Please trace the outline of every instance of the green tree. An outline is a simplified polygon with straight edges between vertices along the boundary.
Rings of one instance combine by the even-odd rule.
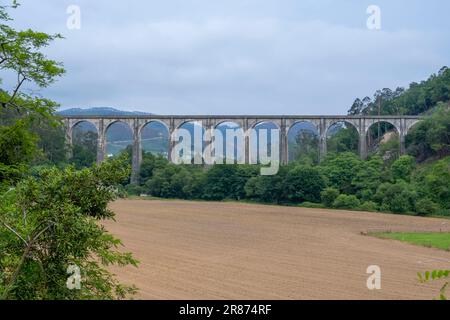
[[[300,129],[295,138],[295,144],[291,145],[294,151],[294,160],[299,160],[304,162],[308,162],[312,164],[318,163],[319,153],[319,139],[316,133],[310,130],[306,129]]]
[[[356,99],[350,108],[348,112],[351,115],[363,114],[368,115],[377,115],[379,112],[383,115],[401,114],[410,115],[416,115],[428,112],[440,102],[448,102],[450,99],[450,69],[444,66],[439,71],[437,74],[433,74],[426,80],[419,83],[412,82],[407,89],[401,88],[397,88],[393,90],[386,88],[375,92],[373,99],[367,97],[362,100]]]
[[[96,132],[88,131],[75,131],[74,133],[73,140],[72,159],[69,161],[74,164],[79,169],[92,166],[96,162],[97,156],[97,143],[98,135]]]
[[[321,193],[321,198],[322,202],[325,206],[330,208],[333,204],[336,199],[339,195],[339,190],[338,190],[334,188],[328,187],[329,188],[325,188]]]
[[[332,206],[337,209],[354,209],[359,208],[360,204],[360,202],[356,196],[352,195],[340,194],[334,201]]]
[[[214,165],[204,172],[204,184],[202,198],[209,200],[233,199],[238,200],[246,198],[247,194],[246,193],[245,186],[251,177],[256,177],[259,173],[259,166],[247,165]]]
[[[238,199],[237,190],[242,182],[238,176],[237,165],[213,165],[206,173],[206,175],[203,198],[210,200],[220,200],[228,198],[234,199]]]
[[[36,153],[41,157],[54,147],[44,143],[37,145],[37,126],[43,129],[42,122],[56,126],[61,125],[60,119],[53,115],[57,103],[22,89],[25,83],[30,87],[41,89],[53,83],[64,71],[61,64],[46,57],[42,52],[53,40],[61,37],[29,30],[17,31],[7,25],[11,20],[7,12],[8,6],[0,5],[0,69],[18,80],[6,89],[0,87],[0,179],[3,186],[0,190],[0,299],[99,299],[122,298],[134,292],[134,288],[121,285],[104,267],[111,264],[125,265],[137,263],[129,253],[122,253],[115,248],[120,245],[120,241],[107,232],[101,224],[100,219],[112,219],[114,215],[107,207],[108,203],[116,197],[117,183],[129,176],[129,168],[124,163],[124,159],[106,163],[99,167],[77,171],[72,166],[62,170],[55,168],[34,171],[33,175],[24,176]],[[80,268],[82,279],[80,290],[70,290],[66,287],[67,269],[72,264]],[[13,8],[18,6],[14,1]]]
[[[168,164],[168,160],[162,156],[160,155],[153,155],[153,154],[149,152],[145,152],[144,154],[143,152],[143,157],[140,169],[140,182],[141,184],[145,184],[145,182],[153,176],[153,174],[154,170],[158,169],[163,168]]]
[[[320,167],[321,172],[326,178],[328,182],[328,186],[338,189],[341,193],[350,194],[354,193],[355,187],[353,181],[363,167],[363,163],[358,156],[350,152],[344,152],[346,153],[334,154],[329,155],[321,164]]]
[[[415,159],[411,156],[406,155],[402,156],[393,163],[391,167],[392,177],[393,175],[394,180],[399,180],[410,181],[410,177],[415,168],[416,164],[416,163]]]
[[[129,253],[120,252],[117,248],[122,243],[103,228],[98,220],[114,218],[114,213],[107,208],[107,204],[116,198],[115,186],[129,175],[129,167],[124,166],[123,161],[119,159],[92,168],[77,171],[71,166],[62,171],[55,168],[42,170],[37,177],[29,177],[21,181],[16,188],[1,196],[0,207],[0,271],[0,298],[7,299],[104,299],[123,298],[135,292],[134,288],[121,285],[104,267],[110,265],[124,265],[137,263]],[[66,286],[67,270],[70,265],[74,265],[81,269],[81,290],[71,290]]]
[[[385,179],[384,168],[384,164],[382,159],[378,156],[373,156],[364,162],[364,166],[363,169],[357,171],[351,183],[354,188],[356,195],[361,199],[365,201],[371,200],[381,182]]]
[[[375,195],[374,196],[374,200],[378,202],[382,211],[394,212],[395,213],[404,213],[413,212],[415,207],[415,202],[417,199],[417,193],[412,186],[403,180],[400,180],[395,183],[384,183],[379,186]]]
[[[247,182],[245,186],[246,195],[248,198],[263,202],[272,203],[278,203],[282,202],[285,198],[284,182],[285,172],[286,168],[281,168],[277,175],[271,176],[257,176],[250,178]]]
[[[284,186],[284,190],[287,200],[294,202],[302,202],[306,201],[319,203],[321,198],[321,192],[325,187],[325,182],[318,169],[307,166],[297,166],[289,170],[283,182]]]
[[[0,90],[0,104],[2,109],[12,111],[22,116],[26,115],[30,117],[40,115],[53,120],[53,112],[56,105],[53,101],[43,98],[35,94],[25,93],[22,89],[24,84],[28,82],[42,88],[49,86],[60,76],[65,72],[61,63],[48,59],[42,51],[54,40],[62,38],[59,34],[51,35],[44,33],[31,30],[18,31],[6,24],[12,20],[7,12],[8,6],[0,5],[0,45],[2,49],[0,52],[0,68],[14,74],[17,80],[9,91],[4,89]],[[14,1],[11,7],[15,8],[19,5]]]
[[[37,137],[28,131],[23,121],[19,121],[9,126],[0,126],[0,182],[6,182],[13,183],[23,176],[27,169],[27,166],[34,158],[37,152]]]
[[[430,199],[444,209],[450,209],[450,157],[448,157],[426,166],[415,175],[414,183],[418,186],[417,189],[419,192],[421,197]]]
[[[438,103],[436,109],[431,116],[422,121],[412,128],[406,137],[406,142],[408,153],[416,157],[420,161],[426,160],[427,158],[434,157],[442,158],[450,154],[450,108],[448,104]]]
[[[0,140],[8,146],[0,149],[0,173],[2,181],[7,176],[20,176],[20,172],[34,159],[31,155],[36,154],[36,135],[32,134],[29,130],[36,119],[46,119],[50,122],[55,123],[59,122],[53,117],[53,111],[56,106],[54,102],[35,94],[26,93],[22,90],[25,83],[38,88],[45,88],[65,72],[60,63],[49,59],[41,51],[55,39],[62,38],[58,35],[50,35],[30,30],[18,31],[6,24],[12,21],[7,11],[8,7],[17,8],[17,3],[13,2],[12,6],[0,5],[0,70],[12,76],[17,81],[8,85],[11,89],[5,89],[2,76],[0,80],[0,115],[1,135]]]
[[[337,131],[328,138],[327,144],[327,148],[330,153],[337,153],[350,152],[357,153],[359,142],[359,137],[358,133],[354,127],[345,123],[345,126],[341,126]]]

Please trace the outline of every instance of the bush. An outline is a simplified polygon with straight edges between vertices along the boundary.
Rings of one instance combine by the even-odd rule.
[[[353,185],[353,181],[360,171],[360,170],[364,170],[364,163],[360,160],[358,156],[350,152],[347,152],[335,155],[330,154],[320,166],[320,169],[322,173],[327,180],[329,186],[338,189],[342,193],[351,194],[355,192],[355,186]]]
[[[321,192],[321,196],[322,202],[326,207],[332,207],[333,204],[336,199],[339,195],[339,191],[338,190],[334,188],[328,187]]]
[[[356,208],[360,207],[360,202],[357,197],[353,195],[350,195],[340,194],[333,203],[333,207],[339,209],[356,209]]]
[[[403,155],[405,156],[402,156],[393,163],[391,167],[392,174],[394,179],[397,180],[402,179],[400,180],[410,181],[410,177],[415,167],[416,163],[415,159],[411,156],[407,155]]]
[[[299,207],[310,208],[325,208],[325,206],[323,204],[319,203],[308,202],[304,202],[298,205]]]
[[[284,188],[283,182],[283,178],[279,175],[273,176],[257,176],[250,178],[247,182],[245,186],[246,195],[248,198],[263,202],[279,203],[282,201]]]
[[[378,210],[378,205],[374,202],[370,201],[366,201],[360,205],[359,209],[363,211],[369,211],[373,212]]]
[[[437,162],[432,165],[429,171],[424,178],[420,183],[427,192],[429,197],[432,201],[437,203],[442,208],[450,209],[450,157]]]
[[[206,172],[206,176],[203,197],[208,200],[222,200],[227,198],[232,199],[237,199],[236,192],[238,186],[241,182],[237,174],[237,166],[233,165],[215,165]]]
[[[414,209],[414,204],[417,197],[417,193],[411,185],[401,180],[393,184],[391,183],[384,183],[380,185],[374,197],[374,198],[381,207],[380,208],[381,210],[386,211],[397,213],[403,213],[412,212]]]
[[[147,153],[143,153],[143,159],[140,168],[139,176],[141,184],[145,184],[151,177],[152,179],[153,174],[156,169],[161,169],[163,168],[169,163],[168,160],[160,155],[154,155],[151,153],[145,152]]]
[[[288,172],[283,183],[285,186],[286,199],[293,202],[302,202],[306,201],[311,202],[320,202],[321,196],[321,192],[325,186],[325,182],[318,169],[307,166],[297,166],[288,171]]]
[[[417,201],[415,205],[415,210],[418,214],[423,215],[430,215],[435,213],[440,209],[438,204],[437,204],[430,199],[429,198],[425,198]]]
[[[144,188],[140,186],[131,184],[125,186],[125,193],[126,191],[127,195],[134,196],[138,196],[143,193],[145,193]]]

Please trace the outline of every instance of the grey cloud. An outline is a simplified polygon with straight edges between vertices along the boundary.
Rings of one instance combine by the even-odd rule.
[[[202,16],[192,7],[179,1],[168,1],[179,6],[170,11],[166,4],[151,10],[144,2],[132,1],[129,10],[119,3],[108,6],[102,1],[81,2],[83,18],[81,31],[62,31],[67,38],[49,49],[49,55],[64,62],[69,73],[55,85],[43,92],[68,107],[111,106],[127,110],[138,110],[165,114],[188,113],[225,114],[260,113],[336,114],[345,112],[356,96],[368,95],[380,87],[405,85],[414,80],[419,80],[438,70],[448,59],[448,48],[439,43],[439,31],[432,33],[419,29],[390,28],[375,32],[367,30],[364,23],[358,27],[330,22],[325,18],[305,18],[303,13],[296,19],[288,12],[275,7],[272,1],[267,1],[261,12],[252,14],[233,12],[232,7],[254,7],[255,1],[234,2],[214,6],[205,1],[188,2],[197,4]],[[46,23],[41,16],[32,23],[41,29],[59,28],[61,18],[56,19],[55,10],[48,6],[49,1],[41,1],[50,18]],[[315,8],[312,2],[306,1],[305,8]],[[140,5],[143,12],[135,11]],[[361,12],[363,23],[365,11]],[[293,2],[285,1],[292,7]]]

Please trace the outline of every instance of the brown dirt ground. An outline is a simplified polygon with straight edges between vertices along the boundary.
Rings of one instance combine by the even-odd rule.
[[[141,290],[136,298],[149,299],[431,299],[437,297],[440,283],[420,284],[417,279],[417,272],[438,268],[450,268],[450,252],[417,246],[397,241],[379,239],[361,234],[370,231],[450,231],[450,220],[373,213],[231,203],[145,200],[118,200],[110,206],[117,214],[117,223],[109,222],[105,224],[110,231],[124,241],[126,251],[131,251],[140,262],[140,267],[113,268],[119,279],[125,283],[134,284]],[[367,277],[366,270],[369,265],[380,265],[382,273],[382,290],[368,290],[366,286]]]

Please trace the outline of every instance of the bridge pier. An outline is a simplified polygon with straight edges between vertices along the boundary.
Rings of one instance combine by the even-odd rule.
[[[288,138],[286,124],[286,120],[282,118],[281,122],[280,133],[280,165],[284,165],[288,164]]]
[[[328,127],[325,119],[320,119],[318,130],[319,138],[319,160],[320,162],[324,160],[326,156],[327,152],[327,133]]]
[[[360,157],[363,161],[364,160],[366,159],[368,155],[367,154],[367,147],[366,134],[364,133],[360,133],[359,136],[359,151]]]
[[[245,164],[250,164],[250,139],[249,134],[248,136],[249,130],[248,132],[249,126],[248,120],[246,117],[243,122],[244,140],[244,160]]]
[[[68,119],[66,119],[65,122],[65,140],[66,156],[67,160],[72,159],[73,155],[73,144],[72,131],[72,127],[71,127]]]
[[[138,119],[135,119],[133,125],[133,135],[132,158],[132,166],[131,171],[132,169],[130,181],[133,184],[138,184],[139,182],[139,176],[140,168],[142,160],[142,147],[140,130],[139,121]]]
[[[98,129],[97,148],[97,164],[99,164],[105,160],[106,144],[106,134],[104,126],[104,120],[100,118]]]
[[[366,136],[367,135],[366,124],[365,119],[360,117],[358,125],[359,141],[359,145],[358,149],[359,153],[361,159],[364,160],[367,158],[368,154],[367,150],[368,148]]]

